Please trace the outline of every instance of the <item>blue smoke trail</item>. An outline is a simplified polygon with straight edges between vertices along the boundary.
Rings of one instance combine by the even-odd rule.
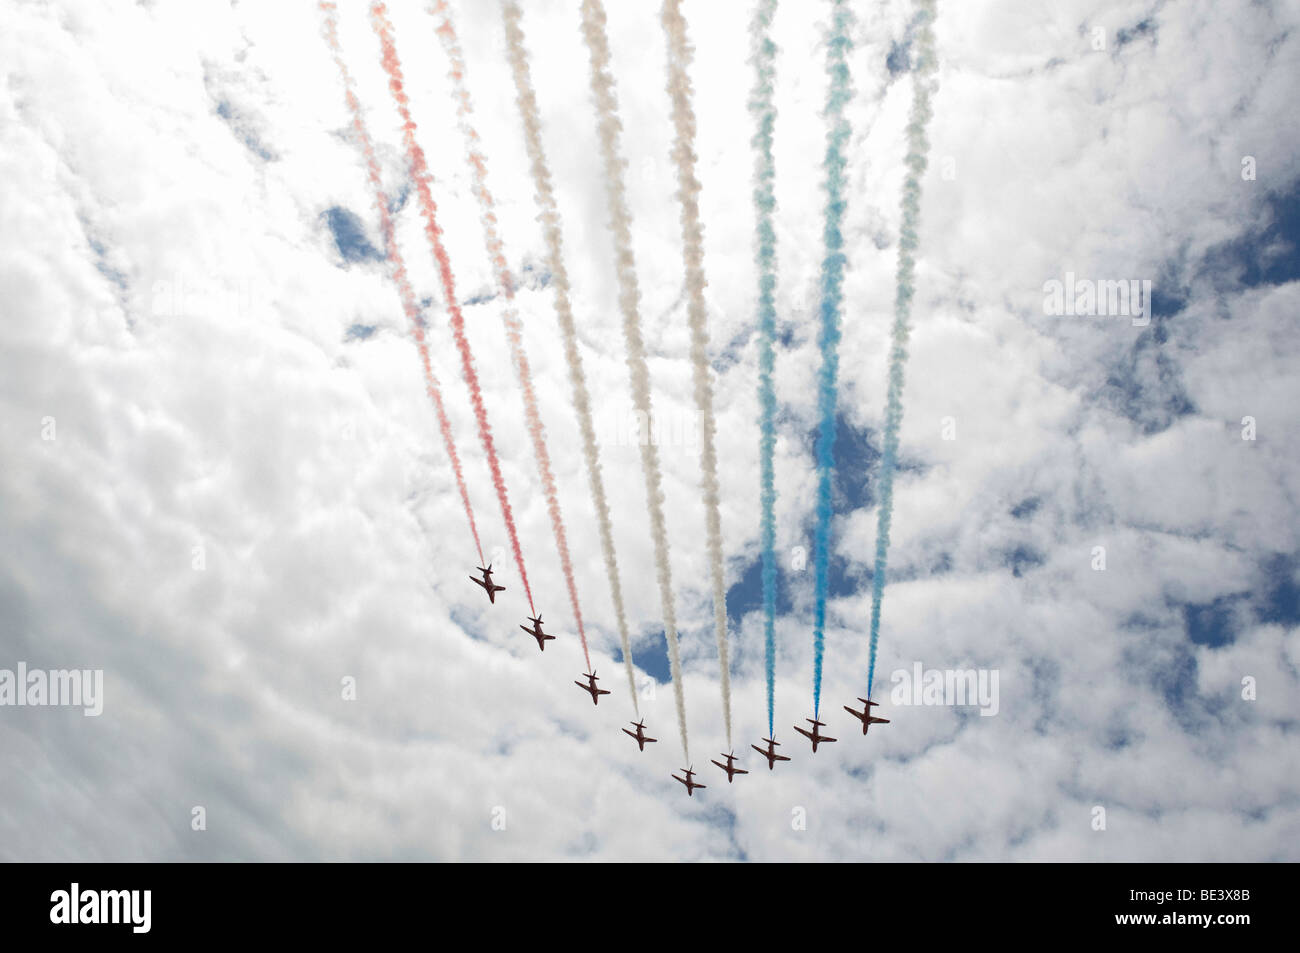
[[[776,282],[776,238],[773,224],[775,164],[772,151],[776,110],[773,99],[776,46],[769,35],[778,0],[762,0],[756,9],[751,29],[752,48],[756,79],[748,105],[758,127],[750,142],[756,150],[755,186],[753,192],[757,224],[757,260],[759,275],[758,321],[760,333],[759,356],[761,531],[766,687],[769,737],[774,737],[774,699],[776,574],[774,505],[776,497],[774,471],[775,425],[776,402],[774,384],[776,317],[774,297]]]
[[[828,577],[836,412],[839,328],[845,260],[841,227],[846,205],[844,194],[846,161],[843,152],[850,135],[850,126],[843,113],[852,93],[847,58],[851,50],[850,29],[852,18],[844,0],[834,0],[832,28],[828,40],[827,69],[830,79],[826,111],[828,121],[827,148],[823,164],[826,174],[826,206],[823,238],[825,249],[821,278],[821,331],[819,341],[823,361],[819,376],[819,401],[820,423],[817,445],[818,483],[814,548],[815,570],[814,659],[814,719],[819,713]]]
[[[914,96],[907,129],[908,149],[905,161],[907,169],[903,190],[896,291],[880,481],[878,524],[873,575],[867,698],[870,698],[874,677],[892,512],[893,481],[897,460],[900,426],[903,412],[902,399],[911,303],[914,291],[915,251],[917,247],[921,188],[919,183],[927,165],[928,139],[925,131],[932,112],[931,100],[934,90],[932,75],[936,66],[933,30],[936,0],[920,0],[916,36],[917,61],[914,70]]]

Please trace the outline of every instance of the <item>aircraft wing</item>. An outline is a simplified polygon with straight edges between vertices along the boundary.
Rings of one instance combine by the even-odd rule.
[[[810,739],[813,737],[812,733],[802,728],[797,726],[793,726],[796,731],[806,737]]]

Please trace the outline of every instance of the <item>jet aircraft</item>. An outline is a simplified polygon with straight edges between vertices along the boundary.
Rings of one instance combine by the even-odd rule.
[[[734,766],[735,757],[734,753],[730,753],[722,756],[726,758],[726,765],[713,759],[712,763],[719,767],[727,773],[729,783],[732,783],[736,774],[747,774],[748,771]]]
[[[610,694],[608,690],[598,689],[595,683],[598,679],[594,672],[583,674],[588,680],[588,684],[585,685],[578,681],[573,683],[592,695],[593,705],[598,704],[598,696]]]
[[[626,728],[621,730],[638,742],[639,750],[643,751],[645,743],[652,743],[657,741],[657,739],[646,736],[644,732],[643,718],[642,721],[630,723],[636,728],[635,732],[631,731]]]
[[[690,769],[684,769],[686,777],[684,778],[672,774],[673,779],[685,785],[688,795],[693,797],[693,790],[698,788],[702,789],[707,787],[707,785],[692,781],[694,772]]]
[[[826,743],[835,742],[837,739],[819,734],[819,728],[825,726],[825,724],[815,719],[810,718],[805,720],[811,723],[813,727],[811,732],[795,725],[793,729],[811,740],[814,754],[819,743]]]
[[[554,640],[555,637],[544,633],[542,629],[542,620],[540,615],[537,617],[528,617],[530,621],[534,624],[532,628],[522,625],[519,627],[524,631],[536,639],[540,650],[544,651],[544,642],[550,640]]]
[[[505,587],[497,585],[492,582],[492,571],[490,563],[487,568],[481,567],[475,567],[484,575],[481,580],[472,576],[468,577],[476,584],[483,588],[487,594],[491,603],[495,603],[495,592],[505,591]]]
[[[857,718],[862,722],[862,734],[866,736],[870,724],[890,723],[890,719],[885,719],[875,716],[870,713],[870,709],[880,704],[860,697],[857,699],[865,705],[864,710],[861,712],[855,710],[848,706],[844,706],[845,710]]]
[[[751,745],[751,747],[765,757],[768,761],[770,770],[774,769],[774,765],[776,761],[787,761],[791,760],[789,757],[780,755],[775,752],[775,748],[779,743],[770,738],[763,738],[769,744],[766,750],[760,748],[756,745]]]

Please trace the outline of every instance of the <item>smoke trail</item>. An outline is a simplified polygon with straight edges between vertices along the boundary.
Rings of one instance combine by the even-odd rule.
[[[466,85],[464,56],[445,0],[437,0],[430,12],[441,17],[437,30],[451,63],[450,75],[457,106],[459,125],[466,141],[467,159],[473,170],[474,192],[479,204],[488,254],[496,271],[497,281],[506,300],[502,313],[515,371],[523,395],[525,418],[545,494],[556,545],[588,672],[592,671],[590,656],[558,494],[528,360],[522,337],[522,326],[513,302],[515,283],[505,257],[503,244],[496,225],[495,204],[486,182],[486,160],[476,145],[481,141],[472,123],[473,107]]]
[[[776,238],[773,224],[775,165],[772,151],[776,110],[773,99],[776,46],[769,35],[778,0],[760,0],[751,26],[752,54],[756,77],[749,104],[758,127],[751,141],[757,153],[753,196],[757,225],[757,262],[759,273],[758,321],[760,334],[759,353],[761,532],[766,684],[769,737],[774,737],[775,602],[776,588],[775,529],[774,507],[776,498],[774,468],[776,398],[774,384],[776,316],[774,299],[776,283]]]
[[[631,243],[631,220],[623,177],[625,162],[618,151],[621,128],[613,79],[609,71],[610,55],[605,29],[606,16],[601,0],[582,0],[582,27],[591,62],[591,89],[598,116],[598,129],[610,215],[609,226],[614,239],[620,304],[634,407],[649,426],[652,419],[650,382],[639,318],[639,292]],[[658,581],[683,751],[689,761],[685,708],[672,589],[660,472],[655,442],[648,434],[640,447]]]
[[[823,164],[826,174],[826,207],[823,237],[825,249],[821,278],[821,331],[819,341],[823,361],[819,376],[819,407],[817,519],[814,543],[815,561],[814,672],[814,718],[819,717],[819,709],[828,580],[830,532],[832,515],[832,471],[834,464],[839,328],[845,260],[841,227],[846,204],[844,193],[846,161],[843,152],[851,131],[843,112],[852,94],[847,58],[851,48],[850,35],[851,15],[844,0],[833,0],[833,22],[828,40],[827,69],[830,79],[826,112],[829,122],[826,153]]]
[[[936,67],[933,27],[936,10],[935,0],[919,0],[916,39],[917,60],[914,70],[913,101],[907,129],[908,150],[905,161],[907,169],[903,190],[896,292],[880,481],[878,523],[872,589],[868,683],[868,699],[873,685],[892,511],[893,480],[896,468],[902,412],[902,397],[911,305],[914,290],[915,252],[917,247],[921,189],[920,180],[926,169],[929,144],[926,131],[932,112],[931,98],[934,91],[932,76]]]
[[[508,58],[512,69],[527,150],[547,248],[548,266],[556,292],[556,308],[583,445],[583,449],[606,569],[619,632],[631,699],[638,716],[639,708],[631,650],[608,503],[606,498],[588,391],[569,294],[569,280],[564,262],[561,230],[557,205],[541,137],[541,122],[531,78],[521,22],[522,14],[516,0],[507,0],[503,6]]]
[[[694,396],[702,421],[702,485],[706,514],[706,535],[713,593],[715,634],[719,657],[722,706],[728,749],[731,745],[731,699],[717,461],[715,445],[716,423],[714,414],[708,350],[707,316],[704,295],[703,243],[698,198],[701,186],[696,176],[694,145],[696,120],[691,101],[692,92],[688,72],[693,55],[680,9],[680,0],[665,0],[661,18],[668,40],[668,92],[671,99],[675,138],[672,154],[676,166],[683,238],[683,249],[694,374]]]
[[[536,613],[506,487],[495,448],[470,347],[464,331],[464,319],[457,299],[454,279],[437,220],[437,208],[430,189],[430,175],[424,153],[416,139],[416,125],[409,110],[409,99],[404,89],[402,72],[393,37],[393,28],[388,19],[384,3],[375,0],[369,9],[372,25],[381,42],[383,65],[389,77],[389,87],[402,120],[403,139],[425,224],[424,229],[437,261],[453,333],[461,358],[463,375],[469,388],[478,427],[521,580],[532,614]]]
[[[340,73],[352,121],[352,130],[365,159],[368,179],[374,194],[375,207],[380,219],[383,241],[404,312],[409,320],[421,361],[427,392],[435,408],[442,437],[450,459],[480,562],[483,556],[473,512],[450,425],[442,400],[440,388],[432,367],[418,303],[409,281],[403,258],[397,243],[387,197],[382,185],[379,164],[363,118],[353,79],[343,59],[337,32],[337,9],[334,3],[323,0],[318,6],[324,18],[323,33]]]

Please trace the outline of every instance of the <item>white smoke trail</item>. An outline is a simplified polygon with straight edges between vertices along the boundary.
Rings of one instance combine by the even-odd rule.
[[[614,240],[620,304],[634,407],[647,424],[653,420],[650,382],[639,318],[639,292],[631,241],[631,221],[624,181],[625,160],[621,157],[619,142],[621,130],[616,93],[610,70],[610,53],[605,30],[606,15],[601,0],[582,0],[582,29],[591,60],[591,89],[597,112],[599,137],[610,216],[609,226]],[[640,448],[663,616],[683,751],[689,761],[686,721],[666,529],[663,511],[663,494],[656,446],[653,437],[646,437]]]
[[[762,560],[762,591],[764,614],[765,672],[769,738],[774,736],[776,559],[775,554],[775,514],[776,490],[774,468],[776,397],[774,384],[776,321],[776,237],[773,221],[776,204],[774,191],[775,173],[773,146],[776,114],[774,94],[776,46],[771,37],[771,26],[778,0],[762,0],[755,11],[751,27],[752,55],[756,76],[748,106],[758,125],[751,142],[756,152],[755,182],[753,192],[757,230],[756,264],[759,275],[758,315],[759,341],[760,465],[760,516]]]
[[[721,695],[727,743],[731,748],[731,699],[717,461],[715,445],[716,426],[709,364],[702,235],[698,197],[701,186],[696,176],[694,147],[696,120],[691,101],[692,91],[688,72],[693,57],[679,0],[665,0],[661,17],[668,41],[668,92],[671,99],[675,138],[672,154],[676,167],[682,232],[694,381],[694,397],[702,419],[702,485],[706,514],[706,536],[713,595],[716,644],[719,653]]]
[[[615,611],[630,692],[635,712],[639,714],[633,662],[609,507],[605,491],[588,390],[569,293],[570,285],[564,260],[561,228],[555,195],[541,137],[541,122],[532,81],[521,21],[522,13],[516,0],[506,0],[503,7],[508,59],[511,66],[547,251],[548,267],[556,293],[555,302],[569,374],[573,401],[583,441],[583,449],[610,590]]]

